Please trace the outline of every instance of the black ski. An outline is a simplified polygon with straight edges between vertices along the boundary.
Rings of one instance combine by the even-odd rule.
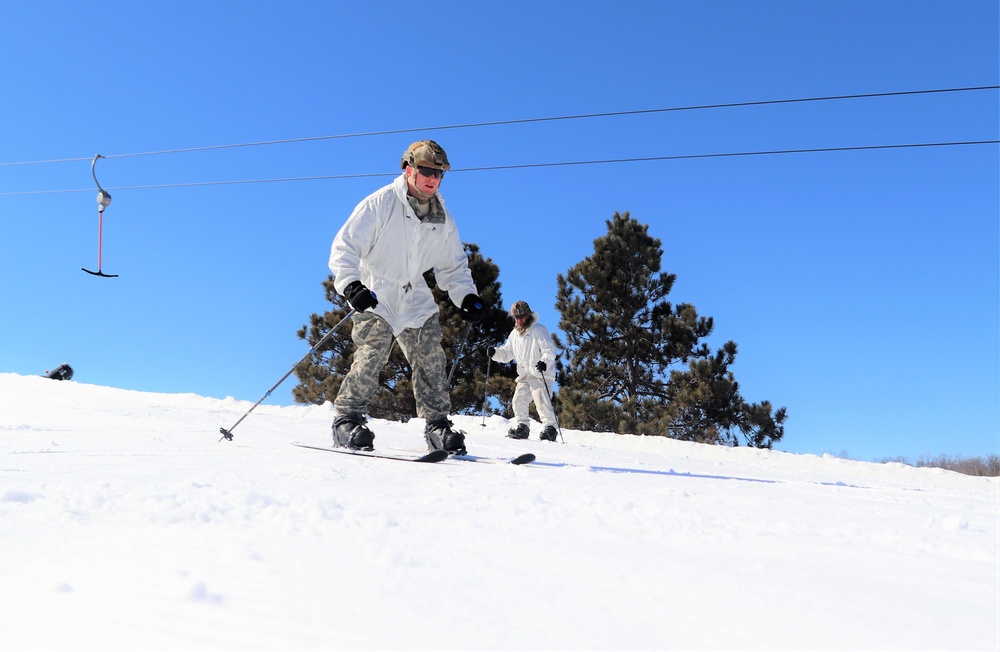
[[[451,457],[454,459],[464,461],[484,463],[521,465],[528,464],[536,460],[536,456],[532,453],[527,453],[511,458],[503,458],[483,457],[472,455],[455,455]]]
[[[462,455],[451,455],[451,458],[460,461],[484,463],[497,464],[507,464],[522,465],[532,463],[537,459],[534,453],[525,453],[514,457],[488,457],[468,454]],[[416,453],[412,449],[404,448],[393,449],[411,453]]]
[[[403,461],[429,463],[435,463],[443,461],[449,457],[448,452],[441,450],[437,450],[421,455],[399,455],[376,452],[377,451],[366,451],[313,445],[297,442],[292,442],[292,444],[299,447],[360,457],[368,457]]]

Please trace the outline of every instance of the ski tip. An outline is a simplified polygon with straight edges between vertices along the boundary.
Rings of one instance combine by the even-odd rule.
[[[536,460],[535,454],[531,453],[525,453],[511,460],[510,459],[510,463],[516,465],[528,464]]]
[[[416,460],[422,462],[434,463],[442,461],[449,457],[449,453],[444,450],[434,450],[421,457]]]

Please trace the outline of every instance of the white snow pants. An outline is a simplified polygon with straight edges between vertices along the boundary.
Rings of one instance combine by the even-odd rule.
[[[533,400],[537,411],[541,419],[543,427],[548,426],[556,427],[555,415],[549,397],[551,393],[551,383],[535,375],[529,375],[523,379],[519,379],[516,383],[516,387],[512,401],[512,406],[517,423],[529,424],[529,404]]]

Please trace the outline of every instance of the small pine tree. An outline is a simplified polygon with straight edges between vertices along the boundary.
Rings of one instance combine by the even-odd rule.
[[[729,341],[713,356],[690,361],[688,369],[684,371],[672,371],[668,385],[665,425],[672,438],[713,444],[740,445],[738,434],[742,435],[748,445],[760,448],[769,448],[783,436],[783,423],[786,417],[786,408],[782,407],[774,413],[768,400],[757,404],[748,404],[739,393],[739,385],[729,368],[734,363],[737,352],[737,343]]]

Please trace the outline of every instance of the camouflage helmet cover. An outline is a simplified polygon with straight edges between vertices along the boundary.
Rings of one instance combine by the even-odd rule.
[[[510,312],[511,316],[517,318],[517,317],[530,316],[532,311],[526,301],[517,301],[512,305]]]
[[[434,141],[430,140],[423,140],[412,143],[405,151],[402,157],[401,164],[401,169],[405,169],[409,165],[427,167],[444,170],[450,170],[450,165],[447,155],[442,147]]]

